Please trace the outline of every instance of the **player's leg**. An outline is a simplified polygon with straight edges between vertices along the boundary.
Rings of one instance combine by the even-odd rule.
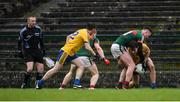
[[[84,70],[84,65],[81,59],[82,58],[77,57],[79,58],[74,58],[76,59],[72,60],[72,63],[76,65],[77,67],[75,80],[73,86],[75,88],[81,88],[82,87],[80,81],[81,76],[82,77]]]
[[[26,62],[26,64],[27,68],[25,73],[24,74],[24,80],[21,86],[21,88],[29,88],[30,86],[30,81],[31,75],[33,68],[34,62]]]
[[[124,89],[128,88],[130,80],[132,79],[132,76],[135,68],[135,64],[132,58],[128,52],[126,51],[125,50],[121,56],[120,56],[119,60],[123,61],[122,62],[126,67],[127,68],[125,80],[123,83],[123,88],[126,88]]]
[[[42,79],[37,82],[36,87],[38,89],[40,89],[44,84],[47,79],[51,78],[54,74],[58,73],[63,66],[63,65],[68,58],[69,57],[67,53],[61,50],[60,49],[59,54],[57,58],[57,60],[54,67],[45,73],[45,74]]]
[[[133,88],[135,83],[135,77],[136,77],[133,73],[132,79],[129,83],[129,88]]]
[[[139,87],[140,75],[138,73],[134,72],[133,75],[132,79],[129,84],[129,88],[134,88],[132,87],[138,88]]]
[[[32,53],[33,55],[34,51],[26,50],[24,52],[24,59],[26,63],[26,71],[24,75],[24,80],[22,86],[21,84],[21,88],[25,88],[30,87],[30,81],[31,75],[33,68],[34,63],[34,59]]]
[[[44,67],[43,61],[44,63],[43,59],[43,55],[41,51],[40,50],[36,52],[35,55],[35,60],[36,64],[35,62],[37,70],[36,75],[36,83],[38,79],[39,80],[43,77]]]
[[[140,75],[138,74],[136,74],[135,86],[133,87],[138,88],[140,87],[139,83],[140,85]]]
[[[150,59],[152,58],[148,58],[147,62],[147,66],[149,69],[150,73],[151,87],[151,88],[155,89],[153,88],[156,88],[156,72],[154,64],[152,60]]]
[[[118,83],[117,83],[116,87],[117,89],[121,89],[122,87],[122,85],[125,80],[126,70],[128,69],[124,68],[123,68],[120,74]]]
[[[58,73],[63,66],[63,64],[61,64],[58,62],[56,62],[55,66],[53,68],[46,72],[42,79],[37,82],[36,87],[37,89],[41,88],[44,84],[46,80],[50,78],[57,73]]]
[[[44,68],[44,64],[42,63],[36,62],[37,71],[36,76],[36,81],[41,79],[43,76]]]
[[[94,89],[99,77],[99,74],[98,69],[95,63],[93,62],[91,66],[88,68],[90,71],[92,76],[90,82],[90,88],[88,89]]]
[[[118,44],[112,44],[111,48],[111,52],[114,58],[118,59],[118,62],[122,62],[126,68],[127,68],[125,81],[123,83],[123,88],[128,88],[130,80],[131,80],[133,73],[133,72],[135,68],[135,64],[132,58],[126,48],[127,47],[121,46]]]
[[[62,83],[61,84],[59,89],[64,89],[68,83],[69,83],[72,78],[73,73],[76,69],[76,66],[73,64],[72,63],[69,71],[65,76]]]

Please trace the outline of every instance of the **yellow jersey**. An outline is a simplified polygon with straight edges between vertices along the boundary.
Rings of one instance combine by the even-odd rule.
[[[132,53],[132,50],[130,48],[129,51],[132,57],[135,64],[138,64],[140,62],[140,58],[138,54],[136,53]],[[149,47],[148,47],[144,42],[142,46],[143,48],[142,47],[143,55],[146,56],[150,51]]]
[[[77,31],[72,34],[68,35],[66,39],[66,43],[65,44],[61,49],[62,50],[68,54],[68,55],[73,56],[84,44],[86,41],[88,44],[89,40],[88,33],[87,29],[81,29]]]

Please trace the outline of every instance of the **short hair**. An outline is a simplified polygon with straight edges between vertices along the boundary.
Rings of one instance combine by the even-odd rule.
[[[96,25],[93,23],[87,23],[86,28],[89,30],[96,29]]]
[[[32,18],[37,18],[34,16],[29,16],[28,18],[27,16],[27,21],[29,21],[31,17]]]
[[[151,28],[152,27],[146,26],[142,28],[145,29],[146,29],[150,31],[152,36],[153,32]]]

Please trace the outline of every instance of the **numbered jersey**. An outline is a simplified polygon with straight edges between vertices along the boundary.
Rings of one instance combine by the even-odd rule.
[[[69,55],[72,56],[83,46],[85,42],[89,42],[88,34],[87,29],[81,29],[79,30],[74,33],[67,36],[66,42],[64,46],[65,47],[63,47],[60,49],[65,51],[63,52],[65,52]]]
[[[133,41],[131,40],[139,41],[143,42],[144,38],[141,31],[139,30],[132,30],[134,31],[130,31],[119,36],[114,43],[116,43],[120,45],[128,47],[129,42]]]

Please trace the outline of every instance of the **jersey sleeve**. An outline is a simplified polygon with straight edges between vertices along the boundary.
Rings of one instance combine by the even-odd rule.
[[[22,29],[19,34],[18,39],[18,47],[17,45],[19,51],[20,50],[22,49],[21,43],[22,45],[23,35],[24,29]]]
[[[88,33],[86,32],[80,32],[80,35],[84,42],[89,42],[88,37]]]
[[[95,36],[94,37],[94,42],[99,43],[100,42],[98,38]]]
[[[143,36],[141,31],[137,30],[133,30],[132,32],[131,30],[131,34],[138,40],[136,41],[140,43],[141,41],[141,44],[144,40],[144,36]]]

